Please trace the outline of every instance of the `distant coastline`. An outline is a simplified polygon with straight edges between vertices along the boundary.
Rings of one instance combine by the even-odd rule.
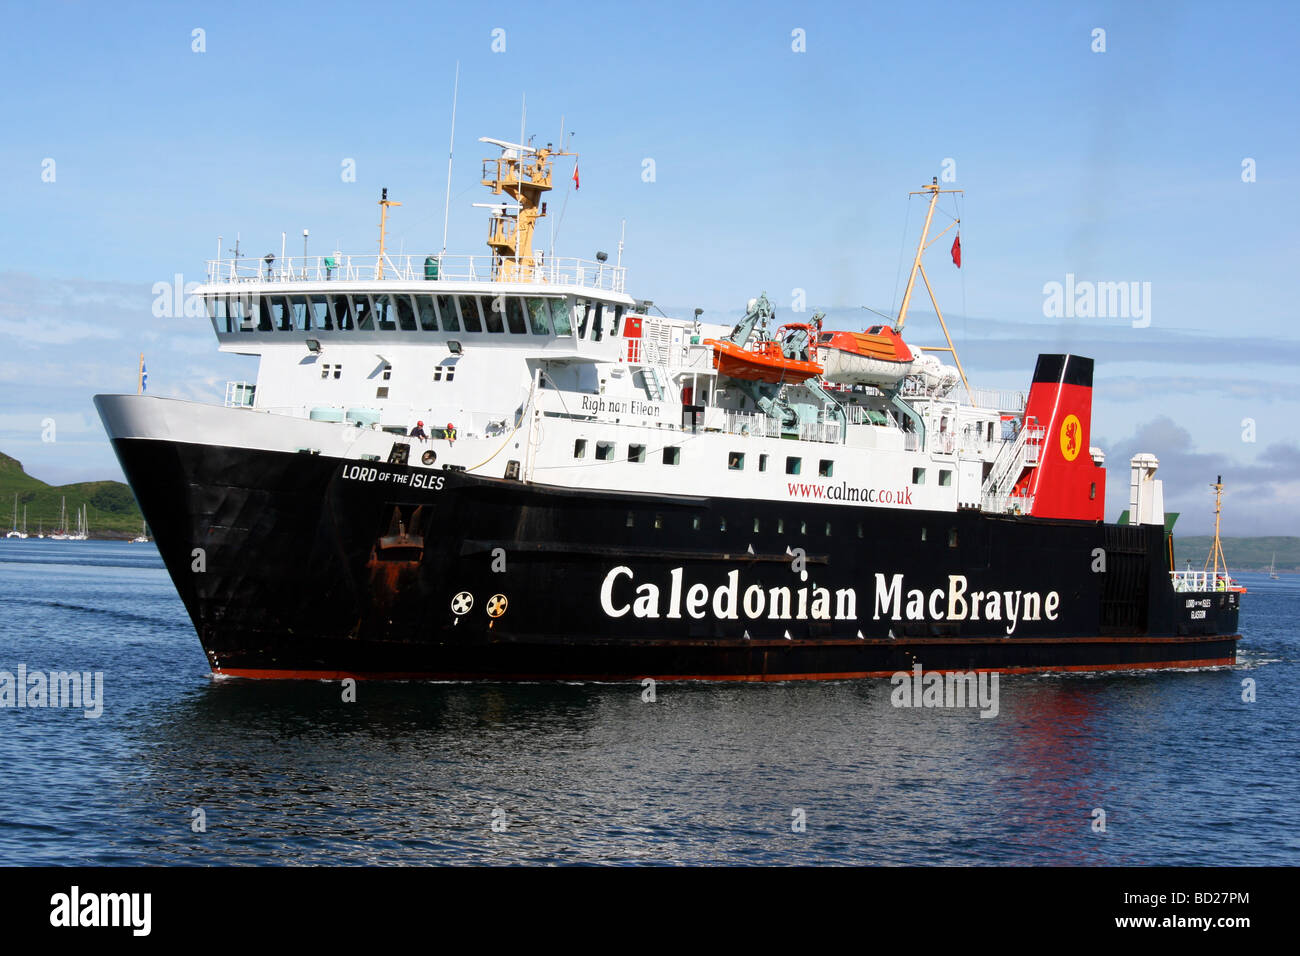
[[[26,529],[30,540],[36,540],[40,531],[47,537],[57,528],[61,510],[65,505],[69,522],[75,524],[76,510],[85,505],[90,539],[109,540],[128,540],[142,533],[143,516],[128,485],[121,482],[108,480],[83,482],[54,486],[26,473],[21,462],[0,452],[0,541],[13,525],[16,500],[18,530],[22,530],[26,508]]]

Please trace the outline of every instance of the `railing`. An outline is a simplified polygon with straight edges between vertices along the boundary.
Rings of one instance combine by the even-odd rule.
[[[799,438],[802,440],[829,443],[839,443],[841,439],[841,427],[838,422],[830,421],[802,423],[799,427]]]
[[[1170,571],[1171,581],[1176,592],[1221,592],[1235,589],[1239,585],[1225,572],[1182,570],[1184,571]]]
[[[207,280],[213,284],[322,282],[329,281],[501,281],[544,284],[623,292],[625,285],[625,268],[604,263],[568,257],[549,257],[514,258],[485,255],[351,255],[336,254],[328,256],[244,258],[206,260]]]
[[[743,436],[758,437],[781,437],[781,426],[779,421],[766,415],[746,412],[727,412],[725,429],[729,433]]]
[[[1027,400],[1026,393],[1021,391],[980,388],[969,389],[959,384],[948,397],[954,398],[961,404],[972,405],[985,409],[995,409],[1002,412],[1018,414],[1023,413]]]
[[[981,496],[981,508],[984,512],[1000,514],[1031,514],[1034,501],[1034,496],[987,493]]]

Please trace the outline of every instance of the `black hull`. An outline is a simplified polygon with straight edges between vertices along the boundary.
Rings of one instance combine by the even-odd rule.
[[[116,439],[115,448],[215,673],[251,677],[533,680],[675,678],[754,680],[823,679],[885,675],[907,670],[1079,671],[1228,665],[1236,662],[1237,594],[1174,593],[1162,528],[1000,517],[967,510],[954,514],[813,504],[578,491],[379,463],[141,439]],[[804,549],[807,576],[800,575],[788,549]],[[923,613],[908,613],[911,592],[920,593]]]

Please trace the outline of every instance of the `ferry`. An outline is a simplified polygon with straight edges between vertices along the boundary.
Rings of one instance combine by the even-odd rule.
[[[940,187],[934,180],[917,191],[929,207],[898,316],[858,334],[824,329],[821,315],[780,324],[766,294],[752,296],[739,323],[669,316],[629,292],[622,257],[565,258],[535,243],[557,159],[577,157],[556,147],[483,139],[492,147],[480,180],[492,193],[486,254],[393,254],[386,248],[387,190],[381,198],[379,252],[252,259],[219,251],[198,291],[222,352],[259,357],[256,381],[230,381],[220,405],[140,394],[95,396],[98,412],[215,675],[248,678],[570,680],[686,679],[764,681],[874,677],[907,670],[1092,671],[1233,665],[1241,595],[1225,571],[1176,572],[1156,457],[1141,453],[1128,462],[1129,508],[1118,520],[1105,520],[1106,455],[1090,443],[1094,361],[1078,354],[1040,354],[1022,392],[971,388],[935,301],[947,347],[907,343],[903,327],[928,243]]]

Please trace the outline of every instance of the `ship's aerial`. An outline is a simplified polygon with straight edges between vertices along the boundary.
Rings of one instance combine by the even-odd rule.
[[[1040,354],[1025,393],[972,388],[952,346],[920,347],[902,336],[917,277],[934,298],[923,262],[941,186],[921,187],[928,211],[898,316],[856,332],[826,328],[822,314],[781,320],[765,294],[755,296],[736,325],[667,315],[627,292],[623,258],[568,259],[534,246],[559,149],[488,140],[500,152],[484,162],[482,183],[493,192],[486,254],[405,254],[379,253],[213,259],[198,291],[222,351],[260,357],[256,382],[229,382],[222,405],[142,395],[97,395],[99,413],[215,675],[304,678],[788,680],[886,675],[909,669],[1035,671],[1214,666],[1235,663],[1240,589],[1224,570],[1177,571],[1156,457],[1143,453],[1128,461],[1129,509],[1114,522],[1105,521],[1106,457],[1091,441],[1093,360],[1074,354]]]

